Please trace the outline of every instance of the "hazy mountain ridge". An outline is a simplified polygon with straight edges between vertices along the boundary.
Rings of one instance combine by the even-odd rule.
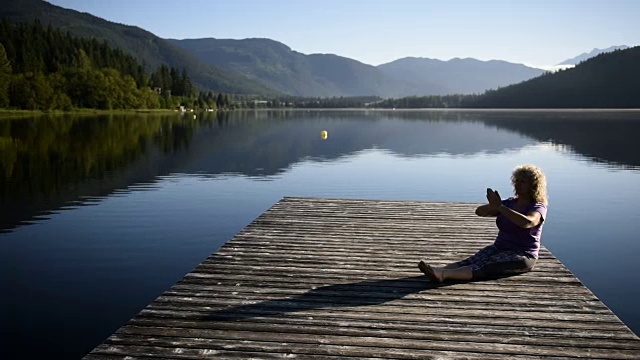
[[[487,90],[521,82],[543,74],[544,70],[499,60],[483,61],[471,58],[456,58],[446,61],[435,59],[425,58],[408,57],[378,66],[384,73],[391,77],[405,81],[412,81],[423,84],[422,92],[432,88],[430,95],[463,94],[481,93]]]
[[[447,61],[422,58],[403,58],[390,63],[377,66],[368,65],[352,59],[332,54],[302,54],[277,41],[257,38],[237,40],[207,38],[203,39],[168,40],[174,44],[192,52],[202,61],[229,71],[245,73],[248,77],[267,86],[293,95],[312,96],[346,96],[375,95],[383,97],[399,97],[419,95],[440,95],[458,93],[462,94],[477,93],[523,81],[542,74],[544,70],[498,60],[484,61],[473,59],[454,59]]]
[[[621,45],[617,46],[613,46],[603,49],[594,48],[593,50],[588,53],[583,53],[573,58],[567,59],[557,64],[558,65],[575,65],[590,58],[594,57],[600,54],[605,53],[611,52],[617,50],[622,50],[630,48],[626,45]]]
[[[202,39],[167,40],[196,55],[200,60],[228,71],[243,73],[249,78],[266,86],[292,95],[309,96],[358,96],[363,95],[398,96],[403,86],[401,82],[385,76],[376,67],[348,58],[332,54],[314,54],[306,55],[293,50],[285,44],[269,39],[252,38],[239,40],[206,38]]]

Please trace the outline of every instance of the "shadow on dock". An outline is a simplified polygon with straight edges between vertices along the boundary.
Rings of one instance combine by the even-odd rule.
[[[271,316],[280,315],[292,312],[323,308],[357,307],[373,305],[378,305],[403,298],[408,295],[432,289],[445,287],[456,283],[431,283],[425,275],[415,276],[393,279],[368,280],[342,284],[335,284],[313,288],[303,294],[295,296],[229,307],[212,313],[201,319],[208,321],[232,321],[252,318],[259,316]]]

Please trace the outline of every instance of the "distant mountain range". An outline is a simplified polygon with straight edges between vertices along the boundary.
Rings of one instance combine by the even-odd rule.
[[[542,74],[543,70],[501,61],[482,61],[474,59],[454,59],[447,61],[424,58],[406,58],[376,67],[343,57],[329,54],[315,54],[307,55],[294,51],[284,44],[268,39],[255,39],[233,40],[207,38],[207,39],[168,40],[172,43],[194,54],[202,61],[228,71],[245,74],[248,78],[284,93],[306,96],[342,96],[375,95],[383,97],[400,97],[416,95],[439,95],[457,93],[461,94],[480,93],[488,89],[504,86],[526,80]]]
[[[434,59],[408,57],[377,66],[386,75],[395,79],[416,85],[408,95],[436,95],[481,93],[489,89],[494,89],[530,79],[542,74],[544,70],[499,60],[483,61],[471,58],[460,59],[456,58],[446,61]]]
[[[374,95],[387,98],[413,96],[480,93],[528,80],[543,74],[544,70],[498,60],[482,61],[470,58],[444,61],[435,59],[408,57],[377,66],[368,65],[352,59],[332,54],[304,54],[294,51],[286,45],[270,39],[252,39],[236,40],[207,38],[178,40],[160,38],[149,32],[137,27],[113,23],[89,14],[62,8],[41,0],[0,0],[0,18],[16,21],[32,21],[37,19],[44,24],[65,30],[76,36],[98,38],[133,55],[153,70],[163,63],[179,69],[185,68],[196,86],[202,89],[220,92],[265,95],[287,94],[298,96],[313,96],[317,97]],[[561,63],[577,62],[595,52],[623,48],[619,46],[580,55]]]
[[[591,52],[582,54],[570,59],[564,60],[556,65],[576,65],[581,62],[598,55],[603,53],[611,52],[617,50],[624,50],[630,47],[626,45],[620,45],[618,46],[612,46],[606,49],[602,49],[594,48]]]
[[[252,39],[236,40],[207,38],[209,39],[167,40],[172,44],[191,52],[204,62],[232,73],[244,74],[250,80],[287,94],[306,96],[356,96],[361,95],[400,96],[402,83],[386,76],[378,68],[347,58],[330,54],[319,54],[307,55],[294,51],[284,44],[268,39]]]

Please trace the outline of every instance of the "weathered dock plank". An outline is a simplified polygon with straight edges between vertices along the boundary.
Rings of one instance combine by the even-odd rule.
[[[425,258],[437,265],[460,259],[491,243],[497,232],[492,219],[479,218],[472,213],[478,204],[302,198],[284,198],[259,217],[85,357],[91,359],[172,358],[177,359],[226,358],[366,358],[437,359],[450,358],[483,359],[595,358],[610,359],[640,359],[640,339],[631,331],[544,247],[534,271],[518,276],[479,282],[432,284],[416,269],[418,259]]]

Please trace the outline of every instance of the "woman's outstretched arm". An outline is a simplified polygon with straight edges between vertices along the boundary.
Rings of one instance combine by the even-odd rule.
[[[519,212],[509,208],[503,205],[498,207],[498,211],[506,217],[512,222],[518,226],[522,228],[531,228],[537,226],[541,221],[541,214],[537,211],[534,210],[529,212],[528,214],[523,214]]]
[[[483,217],[494,217],[498,215],[500,213],[496,210],[491,209],[489,204],[485,204],[480,206],[475,210],[476,215]]]

